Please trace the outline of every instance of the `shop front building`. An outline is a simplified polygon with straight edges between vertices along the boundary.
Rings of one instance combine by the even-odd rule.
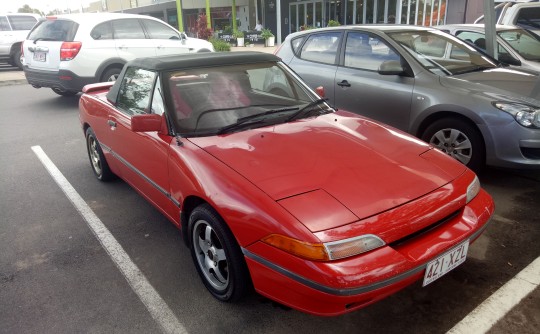
[[[275,35],[278,43],[282,41],[287,35],[296,31],[313,28],[325,27],[331,24],[347,25],[352,24],[399,24],[422,25],[426,26],[451,23],[463,23],[467,21],[466,9],[475,9],[482,5],[482,0],[320,0],[235,0],[236,10],[237,29],[244,31],[254,30],[258,22],[265,28],[270,29]],[[178,28],[177,2],[172,0],[102,0],[97,3],[103,11],[123,12],[150,15],[158,18]],[[180,28],[191,36],[197,37],[196,22],[199,16],[206,13],[207,0],[181,0],[183,24]],[[232,27],[232,0],[209,0],[212,29],[217,32]]]

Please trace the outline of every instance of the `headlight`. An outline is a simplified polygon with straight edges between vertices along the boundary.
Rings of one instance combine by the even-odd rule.
[[[532,128],[540,128],[540,108],[523,104],[518,103],[498,102],[494,102],[493,104],[495,107],[512,115],[519,124],[525,127]]]
[[[342,240],[334,242],[324,243],[325,248],[328,253],[330,259],[333,260],[344,258],[356,255],[367,252],[374,249],[384,246],[386,244],[380,238],[374,235],[369,234],[361,236]]]
[[[385,245],[384,241],[378,237],[370,234],[351,238],[333,242],[323,243],[308,243],[284,236],[276,234],[265,237],[262,241],[289,253],[309,260],[322,261],[336,260],[357,255],[381,247]]]
[[[467,188],[466,199],[466,203],[468,203],[479,193],[481,186],[480,188],[480,183],[478,178],[476,175],[474,179]]]

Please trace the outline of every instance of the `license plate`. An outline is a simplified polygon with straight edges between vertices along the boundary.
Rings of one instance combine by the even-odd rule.
[[[46,54],[45,52],[41,52],[36,51],[33,55],[33,59],[34,61],[45,62],[46,60]]]
[[[426,269],[423,282],[423,287],[431,283],[444,275],[465,261],[469,245],[469,241],[467,240],[454,248],[435,259],[428,263]]]

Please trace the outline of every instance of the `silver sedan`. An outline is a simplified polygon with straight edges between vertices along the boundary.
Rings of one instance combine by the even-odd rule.
[[[319,87],[318,92],[325,95],[333,106],[370,117],[406,131],[424,140],[477,171],[485,165],[516,168],[540,168],[540,78],[538,72],[511,68],[479,52],[471,45],[438,29],[409,26],[385,25],[347,26],[309,30],[288,35],[277,54],[313,88]]]

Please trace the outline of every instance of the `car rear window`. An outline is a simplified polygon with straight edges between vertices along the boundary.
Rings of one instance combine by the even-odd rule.
[[[47,19],[38,23],[30,33],[28,37],[29,40],[33,40],[60,41],[73,41],[75,35],[79,25],[75,22],[70,20],[60,19]]]
[[[36,18],[32,16],[16,15],[17,16],[8,15],[8,18],[10,22],[11,26],[13,30],[30,30],[36,24],[37,20]]]

